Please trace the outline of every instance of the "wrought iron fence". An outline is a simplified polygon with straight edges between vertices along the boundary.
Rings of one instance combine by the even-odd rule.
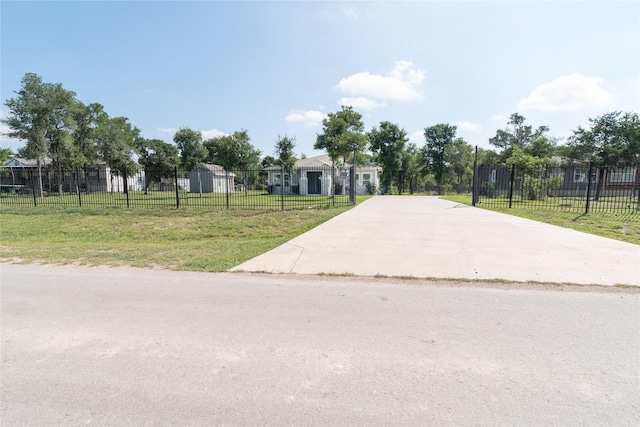
[[[0,168],[0,206],[66,206],[179,208],[183,209],[196,208],[219,209],[270,210],[310,209],[351,205],[355,200],[356,188],[350,188],[350,173],[329,168],[311,168],[286,171],[279,167],[231,170],[215,165],[205,165],[197,170],[187,171],[178,168],[159,170],[141,168],[137,171],[114,170],[104,166],[71,170],[47,167],[38,172],[37,168]]]
[[[640,169],[638,165],[620,164],[612,166],[589,164],[550,166],[543,172],[538,175],[528,175],[514,167],[483,165],[475,168],[473,192],[473,204],[479,206],[514,208],[551,209],[580,213],[598,212],[621,213],[636,215],[640,214]]]

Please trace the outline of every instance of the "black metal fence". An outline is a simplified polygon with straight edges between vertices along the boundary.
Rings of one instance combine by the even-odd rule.
[[[601,165],[589,164],[550,166],[542,173],[535,175],[525,174],[514,167],[483,165],[475,168],[473,192],[473,204],[480,206],[514,208],[550,209],[581,213],[597,212],[620,213],[636,215],[640,214],[640,168],[635,164]]]
[[[0,206],[46,206],[145,207],[229,209],[268,210],[312,209],[352,205],[355,200],[355,194],[351,192],[349,174],[329,167],[287,171],[279,167],[252,169],[229,170],[215,165],[206,165],[196,170],[186,171],[175,168],[167,170],[153,170],[141,168],[133,173],[126,170],[117,171],[103,166],[71,170],[47,167],[38,172],[37,168],[0,168]]]

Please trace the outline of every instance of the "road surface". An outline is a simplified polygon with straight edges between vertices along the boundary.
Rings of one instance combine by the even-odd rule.
[[[640,295],[637,289],[578,287],[488,285],[289,275],[211,274],[125,269],[1,265],[1,395],[2,425],[194,425],[367,425],[640,425]]]

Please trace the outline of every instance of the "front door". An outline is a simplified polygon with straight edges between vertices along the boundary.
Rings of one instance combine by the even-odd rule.
[[[322,172],[316,171],[318,172],[307,172],[308,188],[308,194],[314,194],[318,195],[321,194],[321,180]]]

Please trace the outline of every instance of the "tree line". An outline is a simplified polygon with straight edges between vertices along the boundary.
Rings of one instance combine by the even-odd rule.
[[[229,170],[242,170],[246,190],[249,170],[276,165],[291,169],[296,161],[294,137],[278,135],[274,148],[275,157],[268,155],[261,157],[261,152],[252,145],[246,129],[204,140],[200,132],[182,127],[174,135],[172,144],[156,139],[143,138],[139,130],[125,117],[111,117],[100,103],[83,104],[73,91],[66,90],[60,83],[46,83],[35,73],[26,73],[14,98],[6,99],[7,117],[1,120],[8,126],[7,136],[25,141],[25,146],[18,150],[18,156],[36,160],[38,179],[42,190],[42,166],[47,159],[59,174],[66,168],[74,169],[88,167],[103,162],[113,170],[134,172],[142,165],[145,169],[148,182],[170,174],[176,166],[187,171],[196,170],[203,164],[218,164]],[[337,166],[347,162],[376,163],[382,167],[381,191],[388,194],[414,192],[429,186],[436,188],[439,193],[471,187],[475,148],[457,134],[457,126],[441,122],[424,128],[424,144],[420,146],[409,141],[407,132],[396,123],[384,121],[367,132],[360,113],[349,106],[342,106],[339,111],[329,113],[323,121],[322,132],[317,135],[313,149],[326,151]],[[640,121],[636,113],[615,111],[589,120],[588,128],[578,127],[564,144],[549,134],[548,126],[533,128],[521,114],[511,114],[506,129],[501,129],[487,142],[496,149],[477,149],[480,163],[515,167],[528,174],[539,174],[558,156],[566,162],[595,162],[611,165],[621,162],[637,164],[640,158]],[[4,148],[0,153],[3,160],[13,154]]]

